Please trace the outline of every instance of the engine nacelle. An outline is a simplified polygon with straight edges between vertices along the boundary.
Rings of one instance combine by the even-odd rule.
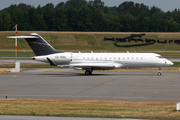
[[[66,65],[70,64],[70,63],[72,60],[72,53],[56,53],[58,54],[54,54],[43,56],[37,56],[32,58],[32,59],[37,61],[49,63],[48,59],[46,58],[48,58],[54,63],[57,65]]]
[[[66,65],[70,64],[70,63],[72,60],[72,54],[70,53],[59,53],[57,54],[49,55],[49,57],[48,58],[52,60],[55,64],[60,65]]]

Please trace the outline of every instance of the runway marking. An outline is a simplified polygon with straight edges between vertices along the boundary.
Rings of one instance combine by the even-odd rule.
[[[155,92],[153,93],[158,94],[160,92]]]

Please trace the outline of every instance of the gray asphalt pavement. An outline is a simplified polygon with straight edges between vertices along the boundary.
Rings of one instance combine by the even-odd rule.
[[[180,58],[166,58],[169,60],[173,62],[180,62]]]
[[[158,76],[153,72],[94,72],[93,75],[89,76],[84,75],[84,72],[78,72],[73,70],[63,69],[64,70],[59,69],[55,69],[35,69],[27,71],[24,71],[20,73],[14,73],[4,74],[0,75],[0,98],[4,99],[6,95],[9,98],[28,98],[51,99],[71,99],[94,100],[116,100],[120,101],[124,100],[129,101],[159,101],[176,102],[180,102],[180,72],[176,72],[170,73],[166,72],[162,73],[162,76]]]

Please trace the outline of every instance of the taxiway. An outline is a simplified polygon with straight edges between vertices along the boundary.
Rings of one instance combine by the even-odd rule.
[[[93,72],[93,75],[88,76],[84,75],[84,72],[78,72],[73,70],[65,69],[61,70],[56,68],[48,69],[41,69],[38,68],[30,70],[21,72],[22,73],[16,73],[0,74],[0,99],[4,99],[6,96],[10,99],[17,98],[26,98],[49,99],[70,99],[93,100],[107,100],[130,101],[155,101],[180,102],[180,72],[171,72],[173,73],[166,72],[162,73],[162,76],[157,76],[155,72]]]

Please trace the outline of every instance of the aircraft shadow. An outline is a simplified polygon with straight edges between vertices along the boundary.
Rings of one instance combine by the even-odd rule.
[[[135,74],[102,74],[96,73],[98,74],[95,73],[91,75],[86,75],[82,73],[66,73],[60,74],[62,73],[58,74],[35,74],[38,75],[43,75],[41,76],[45,75],[51,77],[56,77],[54,76],[59,77],[80,77],[78,76],[86,77],[90,77],[95,76],[93,77],[98,76],[137,76],[135,77],[140,76],[156,76],[156,73],[152,73],[146,74],[148,73],[144,74],[143,73]]]
[[[78,77],[80,76],[85,77],[83,76],[88,77],[90,77],[95,76],[93,77],[98,76],[137,76],[135,77],[140,76],[157,76],[156,73],[152,72],[146,73],[141,72],[129,73],[128,72],[122,73],[123,72],[119,73],[118,72],[116,73],[95,73],[95,72],[91,75],[86,75],[83,73],[79,73],[71,72],[73,73],[69,72],[57,73],[58,72],[54,73],[49,73],[51,72],[47,73],[37,73],[33,72],[29,73],[25,73],[21,72],[23,73],[14,73],[12,74],[15,75],[38,75],[42,76],[57,77]],[[9,74],[5,74],[8,75],[13,73],[11,73],[7,73]],[[163,77],[163,74],[162,75]]]

